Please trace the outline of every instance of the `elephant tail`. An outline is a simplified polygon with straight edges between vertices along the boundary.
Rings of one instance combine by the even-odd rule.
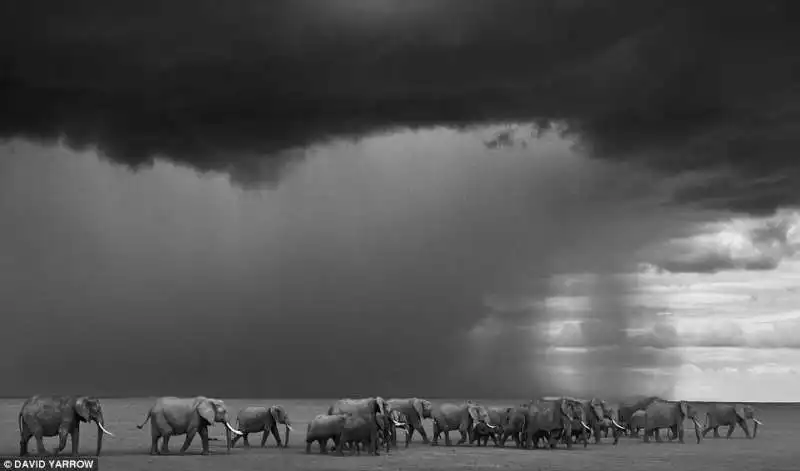
[[[142,429],[149,420],[150,420],[151,416],[151,411],[148,411],[148,412],[144,421],[141,425],[139,425],[135,426],[139,429]],[[238,430],[238,425],[237,428]]]
[[[18,415],[18,425],[20,434],[24,433],[23,432],[23,424],[22,413],[20,410],[20,413]]]

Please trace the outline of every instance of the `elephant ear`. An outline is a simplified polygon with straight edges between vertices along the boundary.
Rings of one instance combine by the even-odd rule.
[[[213,404],[210,400],[206,399],[202,399],[197,403],[196,409],[199,415],[205,420],[211,424],[215,423],[215,408]]]
[[[688,407],[688,403],[685,401],[680,401],[679,405],[681,412],[681,414],[686,418],[689,414]]]
[[[278,406],[271,406],[269,410],[272,417],[275,423],[282,423],[283,414],[283,410]]]
[[[81,417],[84,421],[89,422],[91,418],[88,401],[86,397],[81,397],[76,400],[74,408],[76,413]]]
[[[561,401],[560,407],[562,414],[568,417],[570,417],[569,411],[570,407],[570,405],[569,401],[565,398],[564,397]]]
[[[425,408],[423,403],[422,400],[418,399],[414,399],[412,405],[414,409],[418,415],[420,420],[424,419],[425,415]]]
[[[472,404],[468,406],[468,410],[470,415],[474,422],[476,422],[476,423],[480,421],[480,413],[478,407],[473,404]]]

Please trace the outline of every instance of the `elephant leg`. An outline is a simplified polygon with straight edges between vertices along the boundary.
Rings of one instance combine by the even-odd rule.
[[[414,427],[418,432],[422,439],[423,444],[428,444],[430,441],[425,430],[421,419],[418,424]],[[409,434],[409,442],[411,436]]]
[[[203,455],[207,455],[210,453],[209,444],[208,427],[202,427],[198,430],[201,438],[202,452]]]
[[[601,439],[601,432],[602,432],[601,428],[598,424],[594,429],[593,431],[595,444],[599,444]],[[607,438],[607,434],[606,432],[606,436]]]
[[[438,443],[440,432],[439,426],[437,421],[435,420],[434,419],[432,426],[432,432],[433,436],[430,445],[434,446],[438,445]]]
[[[245,431],[241,437],[243,442],[243,447],[246,448],[250,448],[251,445],[249,443],[249,433]]]
[[[28,444],[32,435],[26,425],[23,424],[22,429],[20,433],[20,447],[19,456],[22,457],[27,456],[28,452]]]
[[[324,439],[317,439],[320,450],[320,454],[327,454],[327,443],[328,439],[326,438]]]
[[[306,454],[310,454],[311,452],[311,445],[313,441],[306,440]]]
[[[677,434],[678,442],[682,444],[685,443],[684,440],[684,432],[682,424],[683,423],[675,425],[677,429]]]
[[[37,453],[41,455],[43,455],[47,454],[46,451],[43,441],[43,433],[41,430],[37,430],[34,434],[35,439],[37,444]]]
[[[281,440],[280,435],[277,424],[273,424],[271,428],[271,433],[274,438],[275,438],[277,445],[278,449],[284,445]],[[266,438],[262,438],[262,446],[263,448],[265,441],[266,443]],[[266,437],[266,432],[264,434]]]
[[[163,433],[162,440],[161,454],[166,455],[170,454],[169,445],[169,441],[171,436],[172,436],[171,432]]]
[[[80,439],[79,426],[76,425],[73,429],[71,433],[72,456],[76,456],[79,455],[79,443]]]
[[[189,429],[191,430],[187,430],[185,441],[180,450],[180,453],[183,454],[187,451],[197,432],[197,430],[195,429]]]
[[[728,430],[726,437],[726,439],[730,439],[731,436],[735,428],[735,426],[734,424],[730,424]]]
[[[445,443],[447,447],[452,446],[452,443],[449,434],[450,432],[451,431],[447,430],[442,431],[442,432],[445,438]]]
[[[67,440],[69,433],[66,427],[62,426],[59,429],[58,435],[59,439],[59,443],[57,447],[53,450],[52,455],[58,455],[66,446]]]
[[[457,445],[461,445],[468,441],[469,439],[470,444],[473,442],[474,438],[472,433],[470,432],[469,427],[464,427],[463,425],[459,428],[459,432],[461,436],[461,437],[457,443]]]
[[[660,428],[656,428],[653,433],[654,433],[654,437],[656,441],[656,442],[660,443],[663,442],[663,439],[661,435],[661,430]]]
[[[566,441],[566,448],[568,449],[572,449],[573,442],[572,437],[572,430],[570,429],[568,430],[564,430],[561,434],[565,435]]]
[[[645,428],[643,434],[643,442],[645,443],[649,443],[650,441],[651,430]],[[638,430],[637,433],[638,435]]]
[[[714,427],[710,425],[709,426],[705,426],[707,427],[702,431],[702,437],[705,438],[708,432],[714,429]]]
[[[721,438],[721,437],[719,433],[719,425],[715,425],[713,429],[714,429],[713,438]]]
[[[243,436],[247,434],[246,432],[242,431],[243,433],[243,435],[233,434],[233,436],[231,440],[231,448],[234,448],[239,439],[243,437]]]
[[[266,445],[267,440],[271,431],[270,430],[265,428],[262,432],[260,447],[265,447]]]

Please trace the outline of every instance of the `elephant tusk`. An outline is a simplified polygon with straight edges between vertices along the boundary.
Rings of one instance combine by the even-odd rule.
[[[294,431],[293,427],[291,425],[285,424],[284,424],[288,430],[293,431]]]
[[[625,430],[625,428],[618,423],[613,419],[611,419],[613,425],[617,427],[617,428],[621,430]]]
[[[585,422],[581,420],[581,424],[586,430],[591,431],[591,429]]]
[[[101,423],[97,422],[97,426],[101,429],[102,432],[108,435],[113,437],[115,435],[106,429]]]
[[[760,420],[756,419],[753,419],[756,424],[763,425],[763,424]]]
[[[402,423],[396,420],[393,420],[393,424],[397,427],[404,427],[407,425],[404,423]]]
[[[226,420],[225,425],[232,433],[233,433],[237,435],[244,435],[243,433],[238,430],[234,429]]]

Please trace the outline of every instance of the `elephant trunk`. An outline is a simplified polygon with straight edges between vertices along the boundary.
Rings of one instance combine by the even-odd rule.
[[[752,438],[754,439],[756,437],[758,428],[761,423],[759,420],[754,418],[754,422],[753,433]]]
[[[291,424],[288,420],[283,424],[285,425],[284,442],[284,447],[288,447],[290,431],[292,430]]]
[[[101,413],[96,419],[97,431],[96,452],[96,456],[100,456],[101,453],[104,434],[105,434],[103,425],[104,419]]]
[[[697,443],[699,444],[701,441],[702,432],[701,427],[696,417],[692,417],[692,421],[695,429]],[[679,428],[683,425],[679,424]]]

